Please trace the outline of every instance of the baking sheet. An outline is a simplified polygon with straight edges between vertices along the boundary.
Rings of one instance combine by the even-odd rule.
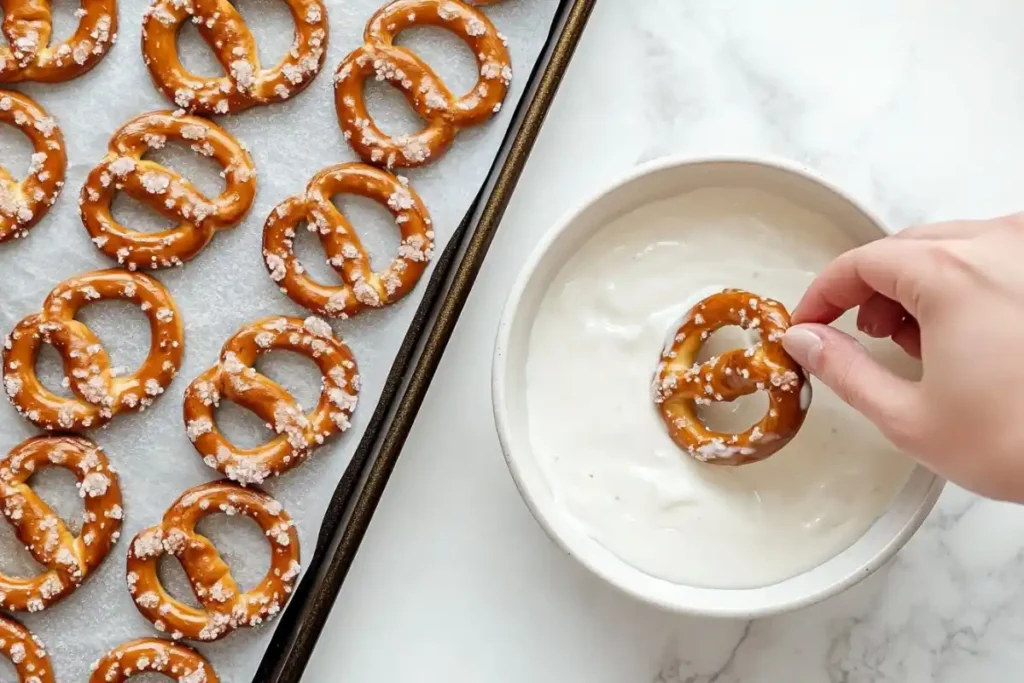
[[[310,88],[289,102],[217,120],[250,147],[258,172],[258,196],[248,219],[236,229],[219,234],[201,255],[181,269],[156,273],[176,299],[186,326],[186,351],[180,376],[146,413],[119,417],[106,429],[91,433],[120,471],[126,511],[124,537],[96,574],[65,601],[37,615],[15,615],[47,643],[59,680],[87,680],[89,664],[117,644],[155,631],[135,610],[124,584],[126,540],[157,520],[183,490],[218,476],[201,462],[186,437],[180,413],[184,388],[215,361],[222,343],[241,325],[267,314],[307,315],[276,289],[263,268],[259,244],[264,220],[275,204],[300,191],[315,172],[328,165],[354,159],[336,124],[331,87],[332,71],[348,51],[360,44],[363,27],[381,0],[327,0],[331,33],[326,67]],[[65,190],[56,205],[26,240],[0,246],[0,330],[6,333],[23,317],[37,311],[51,287],[69,276],[112,265],[89,242],[76,214],[77,196],[87,172],[103,157],[110,132],[134,115],[169,106],[151,85],[138,48],[143,1],[122,2],[118,44],[93,72],[76,81],[56,86],[19,85],[55,117],[67,140],[69,167]],[[463,217],[486,174],[554,16],[557,0],[507,0],[484,10],[508,38],[515,76],[503,113],[483,126],[461,132],[446,156],[427,168],[403,171],[432,211],[440,253]],[[364,383],[351,431],[322,448],[302,467],[265,486],[297,521],[305,562],[312,554],[321,516],[370,416],[432,267],[412,294],[395,306],[332,324],[354,351]],[[97,332],[117,365],[132,370],[144,357],[149,345],[148,328],[141,312],[116,302],[87,307],[79,317]],[[219,515],[200,526],[218,545],[244,590],[254,585],[270,562],[263,535],[247,520]],[[476,78],[472,55],[457,38],[433,29],[408,30],[402,42],[415,48],[457,93],[470,89]],[[226,681],[250,681],[278,621],[263,628],[240,630],[219,643],[198,646]],[[280,0],[251,0],[237,4],[255,33],[264,64],[272,64],[290,45],[292,29],[287,9]],[[386,213],[361,200],[340,202],[378,263],[392,253],[399,237]],[[289,388],[303,405],[313,405],[320,379],[311,362],[279,351],[256,367]],[[81,508],[69,474],[54,470],[37,474],[32,483],[64,517],[79,517]],[[387,132],[406,132],[416,126],[399,94],[382,87],[370,87],[370,106]],[[166,150],[150,157],[163,160],[213,195],[219,189],[218,167],[192,154]],[[269,432],[252,416],[230,405],[218,412],[219,426],[242,446],[267,439]],[[37,571],[5,523],[0,526],[0,571],[29,575]],[[30,149],[16,130],[0,129],[0,159],[18,177],[28,168]],[[0,406],[0,454],[37,432],[7,404]],[[188,26],[181,39],[182,61],[200,73],[219,73],[205,45]],[[337,282],[315,240],[304,231],[297,251],[307,268],[326,282]],[[150,211],[123,199],[115,204],[115,215],[128,225],[162,227]],[[182,572],[172,560],[162,566],[167,587],[180,598],[190,598]],[[47,353],[40,364],[40,374],[51,388],[58,391],[60,375],[56,353]],[[73,8],[57,3],[56,35],[69,33]],[[0,659],[0,681],[11,675]]]

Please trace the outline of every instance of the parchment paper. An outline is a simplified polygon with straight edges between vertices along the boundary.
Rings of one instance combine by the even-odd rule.
[[[222,343],[242,325],[267,314],[308,315],[275,288],[261,262],[262,225],[275,204],[301,191],[316,172],[329,165],[355,159],[336,125],[331,76],[343,56],[362,42],[363,26],[383,0],[329,0],[330,48],[324,69],[309,88],[288,102],[215,120],[249,146],[258,170],[258,196],[249,217],[236,229],[218,234],[200,256],[182,268],[155,273],[176,299],[186,326],[185,359],[179,376],[149,411],[117,417],[109,427],[86,434],[102,446],[119,471],[126,515],[122,538],[100,569],[66,600],[40,613],[14,615],[45,641],[60,682],[86,682],[92,663],[113,647],[136,637],[158,635],[137,612],[124,585],[126,544],[139,530],[157,523],[168,506],[187,488],[221,477],[202,463],[186,436],[181,413],[183,392],[188,383],[216,361]],[[103,158],[110,134],[131,117],[149,111],[172,108],[151,85],[139,48],[143,0],[122,0],[118,42],[96,69],[78,80],[66,84],[13,86],[35,98],[57,121],[66,138],[69,168],[61,199],[26,239],[0,246],[0,333],[7,334],[20,319],[40,310],[43,299],[56,284],[70,276],[115,265],[93,247],[77,215],[77,199],[87,172]],[[446,155],[429,167],[404,172],[433,214],[439,254],[465,214],[493,159],[552,22],[558,0],[509,0],[483,9],[508,38],[514,72],[512,89],[499,116],[482,126],[462,132]],[[323,513],[379,398],[388,371],[433,267],[410,296],[395,306],[331,324],[356,354],[364,384],[351,430],[323,447],[302,467],[264,486],[297,521],[304,563],[310,559]],[[83,310],[79,317],[98,333],[115,365],[131,371],[142,361],[150,345],[148,327],[141,311],[119,303],[97,303]],[[269,551],[258,527],[244,519],[216,515],[199,527],[220,547],[242,589],[252,588],[269,566]],[[405,33],[400,41],[415,48],[457,93],[467,92],[477,79],[471,53],[458,38],[437,29],[415,29]],[[212,645],[190,643],[208,656],[224,682],[251,681],[277,620],[259,629],[243,629]],[[264,65],[273,64],[291,46],[292,22],[281,0],[248,0],[236,3],[256,35]],[[379,266],[393,255],[399,234],[386,212],[365,201],[339,200]],[[280,351],[267,356],[256,368],[285,385],[305,407],[315,405],[320,376],[310,361]],[[34,476],[31,484],[77,530],[82,510],[71,474],[52,468]],[[151,155],[176,169],[213,197],[220,189],[219,167],[187,150],[165,150]],[[397,92],[373,83],[367,97],[384,130],[394,133],[416,130],[416,122]],[[250,445],[270,439],[270,433],[255,417],[236,406],[222,404],[217,423],[237,444]],[[6,523],[0,521],[0,571],[25,577],[39,572]],[[16,129],[0,129],[0,162],[17,177],[24,177],[32,148]],[[0,402],[0,456],[37,431],[5,401]],[[199,73],[221,73],[206,47],[189,23],[179,42],[183,61]],[[315,239],[304,231],[297,251],[305,266],[324,282],[338,282]],[[144,230],[165,226],[152,211],[121,198],[115,205],[115,217]],[[177,562],[165,559],[161,571],[170,592],[195,604]],[[46,385],[61,393],[58,355],[48,348],[37,368]],[[75,6],[63,1],[55,2],[57,37],[70,34]],[[0,658],[0,681],[17,680],[12,667]]]

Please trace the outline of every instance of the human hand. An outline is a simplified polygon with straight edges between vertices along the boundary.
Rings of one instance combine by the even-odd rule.
[[[871,420],[893,443],[945,478],[982,495],[1024,503],[1024,226],[1024,214],[990,220],[950,222],[916,227],[844,253],[820,273],[791,314],[793,325],[782,340],[785,348],[797,361],[854,408]],[[922,360],[923,377],[916,383],[897,376],[874,360],[856,340],[829,325],[845,312],[858,307],[857,327],[871,338],[890,338],[909,354]]]

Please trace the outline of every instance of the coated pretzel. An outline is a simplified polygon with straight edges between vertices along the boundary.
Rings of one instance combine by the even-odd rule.
[[[14,619],[0,615],[0,653],[15,665],[19,683],[56,683],[51,663],[42,641]]]
[[[12,611],[40,611],[68,596],[101,564],[119,537],[123,515],[121,492],[115,471],[100,448],[86,439],[69,436],[32,438],[15,447],[6,458],[0,461],[0,505],[5,518],[37,563],[47,568],[44,572],[30,578],[17,578],[0,574],[0,608]],[[47,467],[62,467],[72,472],[78,480],[79,495],[84,499],[85,512],[81,530],[77,536],[72,535],[62,519],[34,492],[27,482],[31,475]]]
[[[781,339],[790,322],[787,310],[779,302],[737,289],[726,289],[705,299],[690,309],[662,356],[654,378],[654,401],[673,441],[697,460],[720,465],[742,465],[763,460],[783,448],[801,429],[811,398],[811,386],[801,368],[782,348]],[[696,406],[721,401],[730,401],[759,391],[766,391],[769,401],[768,411],[760,421],[741,434],[727,434],[708,429],[696,414]],[[738,326],[757,333],[761,339],[752,348],[731,350],[702,364],[694,362],[699,350],[714,331],[727,326]]]
[[[218,364],[198,377],[185,391],[184,416],[188,436],[206,463],[241,484],[262,483],[266,478],[279,475],[299,465],[328,438],[349,428],[351,416],[356,406],[361,382],[354,357],[345,343],[335,337],[329,325],[319,318],[264,318],[242,328],[225,343]],[[322,388],[318,404],[309,415],[284,388],[255,370],[252,365],[260,355],[276,349],[290,351],[306,356],[317,364],[322,374]],[[252,411],[278,434],[270,442],[251,449],[242,449],[228,441],[216,426],[214,410],[222,397]]]
[[[220,480],[189,489],[168,509],[159,525],[142,531],[133,540],[129,548],[126,578],[129,592],[139,611],[159,632],[170,632],[172,639],[214,641],[224,637],[238,628],[253,627],[271,619],[281,610],[289,598],[299,573],[299,540],[291,519],[278,502],[264,492]],[[196,531],[196,524],[205,517],[219,512],[245,515],[261,526],[271,547],[271,568],[257,587],[241,594],[228,567],[211,541]],[[194,608],[176,599],[166,592],[157,574],[159,559],[164,554],[174,555],[188,576],[192,589],[203,608]]]
[[[325,56],[328,38],[327,10],[322,0],[286,0],[295,25],[295,40],[289,52],[275,67],[266,70],[261,67],[254,38],[242,17],[228,0],[154,0],[143,19],[142,48],[145,62],[155,85],[169,99],[188,112],[206,115],[237,113],[251,107],[284,101],[307,87],[321,69]],[[218,77],[201,77],[187,70],[179,60],[176,42],[178,32],[184,22],[191,18],[200,34],[213,50],[226,75]]]
[[[105,254],[130,270],[167,268],[182,265],[196,256],[212,239],[216,232],[234,227],[243,220],[253,203],[256,187],[255,166],[244,146],[219,126],[203,118],[153,111],[136,117],[119,128],[111,137],[105,159],[89,173],[80,197],[81,218],[95,245]],[[162,148],[169,139],[179,140],[198,153],[215,159],[224,168],[225,190],[212,201],[193,184],[173,170],[143,157],[149,150]],[[111,205],[117,190],[123,190],[133,198],[148,205],[163,216],[178,223],[177,227],[157,232],[141,232],[122,225],[111,214]]]
[[[512,77],[511,62],[504,38],[482,12],[459,0],[393,0],[374,15],[365,29],[364,44],[348,55],[335,73],[335,100],[338,117],[345,138],[365,162],[389,168],[421,166],[439,157],[452,143],[459,130],[484,123],[500,110]],[[456,98],[433,69],[410,49],[394,44],[395,37],[409,27],[428,25],[448,29],[465,42],[477,58],[479,73],[478,82],[467,95]],[[370,76],[398,88],[417,115],[428,123],[423,130],[411,136],[391,137],[381,131],[368,111],[364,96],[364,83]]]
[[[15,126],[31,141],[34,151],[28,175],[24,180],[16,181],[4,167],[0,166],[0,244],[13,239],[26,237],[29,231],[49,210],[59,195],[64,183],[67,160],[63,135],[53,119],[36,103],[28,97],[13,91],[0,90],[0,122]]]
[[[3,354],[4,386],[9,399],[21,415],[43,429],[75,431],[103,426],[120,413],[145,410],[168,386],[181,367],[184,337],[182,320],[171,294],[155,279],[143,274],[114,269],[86,273],[59,284],[45,299],[42,312],[23,318],[5,340]],[[92,301],[122,299],[136,303],[149,319],[152,341],[148,357],[137,371],[127,376],[115,376],[107,353],[94,333],[74,316]],[[62,356],[67,383],[77,397],[67,398],[54,394],[39,381],[34,366],[43,343],[52,345]]]
[[[141,638],[123,644],[115,648],[94,664],[89,683],[124,683],[134,676],[149,673],[160,673],[180,683],[219,683],[219,678],[207,660],[195,650],[185,645],[158,638]]]
[[[378,308],[395,302],[405,296],[419,281],[434,251],[432,222],[423,202],[405,179],[363,164],[343,164],[324,169],[311,180],[304,194],[291,197],[272,210],[264,228],[263,244],[264,260],[270,276],[292,300],[317,315],[335,318],[351,317],[366,308]],[[394,217],[402,237],[396,257],[382,273],[372,271],[369,257],[353,227],[331,200],[337,194],[353,194],[371,199],[386,207]],[[297,259],[294,250],[296,232],[301,222],[306,222],[308,229],[317,233],[331,265],[344,281],[344,285],[325,285],[313,279]]]
[[[9,45],[0,46],[0,82],[7,83],[26,81],[61,82],[73,79],[92,69],[104,56],[117,39],[117,8],[115,0],[80,0],[80,8],[76,13],[79,19],[78,26],[71,36],[57,45],[50,46],[52,29],[51,4],[48,0],[6,0],[2,3],[4,12],[2,31]]]

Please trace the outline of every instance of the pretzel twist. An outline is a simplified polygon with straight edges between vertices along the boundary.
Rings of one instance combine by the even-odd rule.
[[[393,0],[374,15],[365,29],[364,44],[348,55],[335,73],[335,100],[338,117],[345,138],[365,162],[389,168],[421,166],[439,157],[453,142],[458,130],[484,123],[500,110],[512,77],[511,61],[504,38],[482,12],[459,0]],[[433,69],[410,49],[394,44],[396,36],[408,28],[423,25],[445,28],[466,42],[478,61],[479,81],[467,95],[456,98]],[[398,88],[417,115],[428,125],[416,134],[398,137],[388,136],[377,126],[367,108],[364,95],[364,83],[370,76]]]
[[[168,387],[181,366],[184,340],[183,324],[173,298],[161,284],[147,275],[119,270],[105,270],[87,273],[61,283],[47,296],[41,313],[23,318],[5,340],[3,354],[4,384],[7,395],[20,414],[43,429],[76,431],[103,426],[120,413],[143,411]],[[75,317],[80,309],[93,301],[123,299],[137,304],[149,319],[152,340],[149,355],[138,370],[127,376],[115,377],[107,352],[94,333]],[[66,380],[76,397],[66,398],[53,393],[40,382],[34,367],[42,344],[51,344],[62,356]]]
[[[81,218],[95,245],[105,254],[130,270],[167,268],[182,265],[196,256],[212,239],[216,232],[234,227],[243,220],[253,203],[256,187],[255,167],[249,154],[235,138],[214,123],[200,117],[176,116],[167,112],[153,112],[136,117],[119,128],[111,137],[105,159],[89,173],[80,197]],[[179,140],[198,153],[215,159],[224,168],[225,190],[212,201],[192,183],[173,170],[143,157],[149,150],[162,148],[169,139]],[[112,216],[111,205],[117,190],[123,190],[134,199],[146,204],[166,218],[178,222],[177,227],[157,232],[141,232],[122,225]]]
[[[218,364],[198,377],[185,391],[184,414],[188,436],[206,463],[241,484],[262,483],[266,478],[279,475],[301,464],[325,440],[350,428],[350,419],[357,403],[361,382],[354,357],[345,343],[335,337],[329,325],[322,319],[276,317],[262,319],[242,328],[225,343]],[[317,364],[322,374],[322,388],[318,404],[308,415],[287,390],[255,370],[253,364],[259,356],[275,349],[291,351],[306,356]],[[253,412],[278,434],[273,440],[256,448],[242,449],[228,441],[216,426],[214,410],[223,397]]]
[[[169,99],[188,112],[206,115],[236,113],[254,106],[284,101],[307,87],[319,72],[325,59],[328,37],[327,9],[321,0],[286,0],[295,25],[295,39],[290,51],[275,67],[266,70],[261,67],[254,37],[240,14],[228,0],[155,0],[143,17],[142,52],[154,84]],[[195,23],[200,34],[213,50],[226,75],[218,77],[202,77],[191,72],[182,65],[178,56],[176,38],[182,25],[189,17]]]
[[[219,480],[187,490],[166,512],[160,525],[141,531],[133,540],[129,549],[127,565],[127,582],[129,591],[139,611],[158,631],[171,633],[173,639],[213,641],[224,637],[238,628],[254,627],[273,618],[287,602],[299,573],[299,540],[292,520],[277,501],[264,492]],[[271,547],[271,567],[258,586],[247,592],[240,592],[228,566],[210,540],[196,531],[196,524],[205,517],[219,512],[245,515],[261,526]],[[171,554],[179,561],[202,608],[194,608],[176,599],[165,591],[157,574],[159,559],[164,554]]]
[[[0,243],[27,236],[30,229],[45,216],[59,195],[64,183],[67,160],[64,139],[54,120],[36,103],[28,97],[12,91],[0,90],[0,122],[15,126],[31,141],[34,150],[28,176],[17,182],[6,169],[0,166]]]
[[[81,0],[78,26],[71,36],[57,45],[50,45],[52,30],[51,3],[47,0],[6,0],[3,4],[4,15],[2,29],[9,45],[0,46],[0,82],[9,83],[25,81],[62,82],[78,77],[90,70],[101,60],[117,39],[117,8],[115,0]]]
[[[100,448],[88,440],[77,437],[34,437],[16,447],[0,463],[0,507],[5,518],[37,563],[47,570],[31,578],[15,578],[0,573],[0,608],[15,611],[38,612],[68,596],[100,565],[119,537],[123,512],[120,486],[115,471]],[[54,466],[66,468],[76,476],[80,495],[84,501],[85,512],[81,531],[77,537],[70,532],[64,522],[28,485],[27,480],[41,469]]]
[[[781,339],[790,322],[788,312],[780,303],[737,289],[727,289],[703,300],[689,311],[663,354],[654,378],[654,401],[674,443],[698,460],[721,465],[741,465],[763,460],[781,449],[796,435],[803,423],[811,398],[811,386],[801,368],[782,348]],[[741,434],[728,434],[708,429],[696,414],[696,406],[735,399],[760,391],[767,392],[769,401],[768,411],[759,422]],[[702,364],[694,363],[698,352],[713,332],[725,326],[738,326],[757,333],[761,338],[753,348],[731,350]]]
[[[367,308],[377,308],[397,302],[416,286],[434,252],[432,221],[422,200],[405,179],[363,164],[343,164],[324,169],[311,180],[304,194],[291,197],[272,210],[264,228],[263,245],[264,261],[270,276],[287,296],[301,306],[318,315],[335,318],[348,318]],[[339,194],[359,195],[376,201],[390,211],[401,234],[397,255],[383,272],[373,272],[369,257],[355,229],[332,201],[332,197]],[[301,222],[306,222],[308,229],[317,233],[331,265],[343,280],[344,285],[325,285],[313,279],[298,260],[293,249],[296,233]]]
[[[49,657],[41,640],[17,621],[9,617],[0,616],[0,653],[15,665],[19,683],[55,683],[55,678]]]
[[[112,650],[94,664],[89,683],[124,683],[134,676],[149,673],[160,673],[180,683],[219,683],[220,680],[213,668],[203,656],[188,646],[157,638],[141,638],[123,644]]]

